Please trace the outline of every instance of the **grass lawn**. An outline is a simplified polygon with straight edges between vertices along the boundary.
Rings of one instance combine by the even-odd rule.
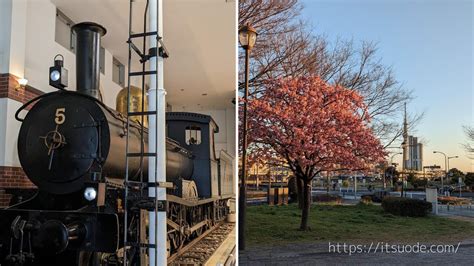
[[[309,220],[311,231],[303,232],[298,230],[301,218],[301,212],[294,203],[287,206],[247,206],[247,228],[246,232],[247,242],[250,246],[260,245],[267,246],[298,242],[308,242],[349,241],[353,243],[365,243],[375,241],[398,243],[404,243],[452,241],[459,241],[467,239],[474,239],[474,222],[462,221],[433,216],[418,218],[400,217],[384,213],[381,206],[371,205],[357,205],[353,206],[312,204]]]

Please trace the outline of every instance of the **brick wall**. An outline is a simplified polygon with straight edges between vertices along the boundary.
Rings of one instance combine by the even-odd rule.
[[[0,208],[3,208],[8,207],[10,200],[12,196],[12,195],[6,193],[5,190],[0,188]]]
[[[21,167],[4,166],[0,166],[0,187],[3,188],[23,188],[21,187],[30,188],[35,187],[33,183],[29,180],[24,172]]]
[[[19,102],[24,103],[34,98],[44,93],[28,85],[24,88],[18,88],[18,78],[14,75],[7,73],[3,73],[5,74],[0,74],[0,98],[8,98]],[[32,105],[31,105],[26,109],[30,109]]]
[[[9,201],[12,195],[7,194],[5,191],[6,188],[35,188],[35,186],[26,176],[24,172],[21,167],[4,166],[0,166],[0,208],[8,206]]]
[[[21,167],[0,166],[0,208],[8,206],[11,196],[10,194],[6,193],[5,189],[16,188],[33,188],[35,187],[26,176]],[[24,103],[42,94],[42,92],[28,85],[24,88],[18,88],[18,78],[17,76],[7,73],[0,74],[0,98],[8,98],[19,102]],[[4,127],[6,125],[0,125],[0,127]],[[14,114],[8,114],[13,117]],[[1,153],[6,151],[0,151]]]

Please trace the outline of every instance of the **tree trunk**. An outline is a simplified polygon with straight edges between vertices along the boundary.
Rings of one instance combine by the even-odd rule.
[[[302,210],[304,205],[304,188],[304,184],[302,179],[298,177],[296,177],[297,194],[298,208]]]
[[[327,189],[327,193],[331,192],[330,191],[330,184],[331,186],[330,181],[329,172],[327,175],[327,187],[326,185]]]
[[[310,182],[305,179],[304,178],[303,187],[303,200],[302,217],[301,221],[300,230],[306,231],[310,229],[308,225],[308,221],[310,208],[311,202],[311,187]]]

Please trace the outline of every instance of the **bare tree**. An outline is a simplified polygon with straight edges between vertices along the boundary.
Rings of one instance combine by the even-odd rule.
[[[299,19],[300,12],[303,7],[295,0],[278,1],[264,0],[255,1],[241,0],[239,4],[239,25],[252,24],[257,30],[259,34],[256,46],[252,50],[249,85],[250,97],[258,97],[264,88],[263,84],[269,79],[284,77],[304,75],[317,75],[330,84],[336,84],[358,91],[365,99],[368,111],[365,115],[371,116],[373,129],[386,148],[398,141],[402,134],[402,124],[403,104],[412,100],[412,91],[406,90],[400,82],[394,77],[392,67],[381,64],[381,60],[377,55],[377,47],[374,43],[366,42],[357,45],[351,40],[339,40],[331,44],[324,35],[315,35],[307,23]],[[410,126],[415,125],[422,118],[422,114],[410,115]],[[244,66],[243,54],[240,54],[240,81],[243,81]],[[239,82],[239,89],[243,89],[243,82]]]
[[[464,127],[464,131],[468,140],[467,141],[463,146],[468,154],[469,158],[470,158],[474,159],[474,127],[466,126]]]

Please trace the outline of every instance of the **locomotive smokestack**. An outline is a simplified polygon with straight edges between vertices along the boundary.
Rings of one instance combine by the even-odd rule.
[[[90,22],[83,22],[73,26],[72,29],[76,36],[76,91],[93,97],[99,100],[100,72],[100,64],[99,59],[101,43],[101,37],[106,34],[106,29],[98,24]]]

